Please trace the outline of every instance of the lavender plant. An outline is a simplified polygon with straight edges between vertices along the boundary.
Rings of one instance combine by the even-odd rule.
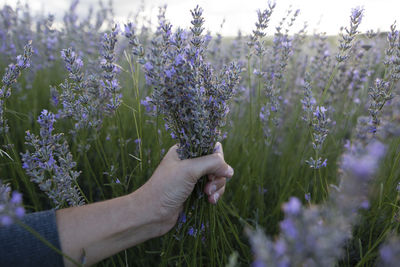
[[[359,32],[358,33],[358,28],[361,23],[363,16],[364,9],[360,7],[357,7],[352,9],[350,17],[350,28],[345,27],[344,29],[345,33],[340,33],[341,39],[339,45],[339,51],[336,56],[336,64],[330,75],[329,79],[326,83],[321,97],[321,101],[322,105],[325,102],[327,93],[331,86],[332,82],[336,75],[339,68],[345,66],[344,64],[340,64],[349,59],[350,55],[349,52],[353,47],[355,38]]]
[[[312,144],[315,152],[315,160],[312,156],[307,162],[311,168],[316,169],[323,167],[325,167],[327,163],[327,159],[323,159],[318,156],[322,148],[322,146],[326,138],[329,131],[328,128],[330,121],[327,115],[327,109],[322,106],[316,106],[313,112],[313,117],[311,122],[312,126],[312,134],[313,140]]]
[[[350,19],[350,27],[348,28],[344,28],[345,33],[341,33],[341,38],[339,46],[339,53],[336,55],[336,59],[338,62],[342,62],[348,59],[349,57],[348,51],[352,48],[352,44],[354,41],[355,37],[359,32],[358,33],[358,28],[361,23],[363,16],[364,9],[360,7],[355,7],[357,8],[352,9]]]
[[[255,266],[290,266],[295,265],[318,266],[333,266],[343,256],[343,247],[352,234],[351,229],[357,221],[357,210],[368,207],[367,198],[371,182],[379,166],[379,161],[385,154],[385,146],[378,142],[373,142],[365,147],[360,143],[355,142],[343,156],[341,167],[343,173],[339,186],[333,188],[327,203],[317,206],[303,207],[298,199],[293,196],[283,207],[285,218],[280,224],[281,234],[273,241],[264,235],[260,229],[253,231],[248,231],[255,256]]]
[[[117,42],[117,37],[119,30],[116,24],[110,33],[103,36],[102,45],[102,57],[101,66],[103,70],[103,76],[104,80],[103,85],[103,89],[104,93],[108,96],[109,102],[106,107],[109,113],[113,114],[117,110],[121,103],[121,99],[122,95],[120,93],[120,86],[117,78],[118,68],[115,64],[116,59],[115,50],[115,46]]]
[[[369,111],[371,118],[371,130],[375,132],[380,123],[379,114],[387,101],[391,100],[394,96],[392,92],[395,87],[397,82],[400,78],[400,42],[399,33],[396,29],[396,25],[395,23],[391,25],[391,30],[388,34],[387,38],[389,45],[385,52],[386,56],[384,63],[385,67],[385,71],[383,79],[377,78],[374,86],[369,88],[369,92],[370,102],[368,111]]]
[[[2,79],[2,85],[0,91],[0,134],[8,134],[9,129],[5,115],[6,109],[6,103],[7,99],[11,96],[11,87],[15,84],[17,79],[20,75],[22,70],[27,69],[30,65],[30,61],[32,53],[32,48],[30,41],[24,48],[24,54],[16,56],[16,64],[10,64],[7,68],[5,73]]]
[[[0,226],[7,226],[13,223],[14,219],[20,219],[24,216],[25,212],[22,202],[22,194],[15,191],[11,193],[11,189],[8,184],[3,184],[0,179]]]
[[[54,204],[56,209],[69,206],[78,206],[86,204],[79,189],[77,182],[80,172],[74,170],[76,166],[76,162],[74,162],[67,143],[64,139],[62,134],[57,134],[53,133],[56,120],[55,115],[47,110],[43,110],[37,121],[40,126],[40,135],[38,136],[28,131],[26,133],[26,143],[33,151],[27,151],[22,155],[23,167],[32,181],[38,184],[40,189],[45,192]]]
[[[260,117],[262,122],[265,139],[267,144],[271,144],[273,142],[272,129],[280,124],[280,120],[278,114],[281,110],[281,102],[282,100],[281,91],[283,76],[290,57],[293,53],[292,37],[289,37],[289,30],[293,25],[300,12],[300,9],[295,11],[285,27],[284,24],[291,14],[293,10],[289,9],[276,28],[276,33],[275,31],[271,53],[271,62],[265,77],[264,86],[266,98],[266,104],[261,108]]]
[[[244,225],[252,226],[263,225],[273,239],[258,235],[256,255],[273,255],[267,265],[315,265],[366,266],[395,264],[396,242],[383,243],[386,236],[396,235],[400,212],[398,207],[400,114],[398,74],[399,35],[394,23],[388,32],[360,32],[360,22],[364,19],[362,7],[354,9],[350,15],[350,25],[337,37],[320,33],[307,36],[304,28],[292,33],[300,13],[291,7],[282,20],[273,25],[272,13],[276,5],[271,2],[257,14],[256,27],[247,39],[241,33],[234,39],[213,33],[207,28],[200,10],[193,10],[192,29],[173,28],[167,19],[168,10],[162,5],[155,22],[147,13],[144,2],[129,17],[132,22],[125,25],[124,34],[127,39],[119,39],[119,28],[114,26],[115,12],[111,3],[100,3],[92,8],[73,0],[63,19],[43,13],[33,13],[29,6],[12,2],[0,8],[0,66],[7,67],[30,40],[36,45],[32,48],[31,69],[21,81],[11,86],[13,97],[7,98],[6,118],[12,130],[6,137],[8,150],[0,153],[9,157],[0,157],[0,175],[16,189],[24,194],[24,205],[30,209],[40,210],[50,203],[36,191],[36,181],[64,207],[72,204],[64,199],[78,195],[88,203],[120,196],[132,192],[147,180],[169,146],[178,142],[182,159],[212,153],[214,141],[223,139],[226,159],[235,169],[235,176],[227,185],[227,190],[217,206],[205,205],[200,182],[175,227],[168,236],[151,240],[106,260],[105,265],[178,266],[222,266],[237,260],[237,265],[249,265],[254,259],[242,230]],[[368,149],[377,140],[384,140],[388,145],[388,153],[371,190],[372,198],[367,198],[370,174],[362,174],[364,169],[375,168]],[[49,108],[49,85],[56,85],[50,93],[55,115],[51,133],[42,138],[35,119],[43,108]],[[246,68],[245,79],[234,82],[242,67]],[[28,134],[29,143],[25,148],[23,138],[27,129],[37,135]],[[17,152],[27,150],[26,161],[21,162]],[[274,36],[268,36],[267,31],[272,26],[276,26]],[[284,220],[280,223],[282,202],[289,200],[283,207]],[[10,189],[6,189],[8,203],[13,199]],[[69,48],[63,50],[60,62],[55,54],[63,48]],[[266,265],[261,256],[253,264]],[[222,65],[237,60],[235,67]],[[291,195],[304,199],[305,206]],[[242,94],[233,98],[238,87]],[[160,117],[167,117],[166,128]],[[338,177],[342,177],[339,186],[335,185]],[[43,119],[52,120],[49,112]],[[344,149],[347,157],[340,157]],[[267,245],[269,254],[263,254]],[[48,140],[58,140],[55,145]],[[334,45],[338,41],[339,51]]]
[[[67,79],[56,88],[52,88],[52,101],[55,106],[61,105],[62,109],[59,110],[58,115],[62,118],[71,118],[74,122],[74,130],[70,130],[74,135],[79,131],[83,129],[91,129],[89,128],[99,129],[102,124],[102,119],[104,115],[104,102],[106,101],[99,84],[94,76],[90,76],[86,78],[83,72],[83,61],[72,48],[61,50],[61,56],[65,62],[65,66],[69,74]]]
[[[379,253],[380,258],[378,262],[378,266],[387,267],[393,267],[397,266],[400,260],[399,255],[400,255],[399,251],[400,247],[400,242],[398,236],[393,236],[387,240],[380,248]]]

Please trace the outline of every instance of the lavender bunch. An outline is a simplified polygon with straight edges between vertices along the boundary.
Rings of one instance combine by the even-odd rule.
[[[21,219],[25,214],[25,210],[23,206],[22,199],[22,194],[15,191],[11,193],[11,188],[7,184],[3,184],[0,179],[0,226],[7,226],[13,223],[14,219]]]
[[[313,116],[311,122],[311,126],[312,136],[313,140],[312,145],[315,152],[315,159],[312,157],[306,161],[312,169],[319,169],[322,167],[326,167],[327,159],[322,159],[319,155],[323,144],[329,132],[328,128],[329,126],[330,120],[326,114],[327,110],[324,106],[316,106],[312,114]]]
[[[56,209],[68,206],[79,206],[85,203],[77,185],[77,179],[79,176],[80,172],[74,170],[77,163],[73,161],[72,154],[70,153],[68,144],[64,139],[62,134],[57,134],[53,133],[54,127],[56,120],[55,115],[47,110],[43,110],[38,118],[38,122],[40,126],[40,135],[38,136],[27,131],[26,134],[26,145],[33,149],[33,152],[26,151],[22,156],[23,167],[32,181],[38,184],[40,189],[45,192],[55,205]]]
[[[365,147],[361,143],[357,142],[347,150],[342,159],[341,168],[343,174],[339,186],[333,188],[327,203],[318,206],[312,205],[307,208],[303,207],[298,199],[293,197],[283,205],[284,219],[280,224],[281,234],[273,241],[264,235],[260,229],[248,232],[255,257],[254,265],[261,266],[334,266],[343,254],[343,247],[352,234],[351,228],[357,223],[357,210],[368,207],[367,197],[371,181],[378,168],[380,159],[385,155],[385,148],[380,142],[374,142]]]
[[[350,19],[350,28],[345,27],[347,28],[344,29],[346,33],[345,34],[341,33],[342,38],[339,45],[339,52],[336,56],[336,59],[339,63],[344,61],[348,59],[349,57],[349,51],[352,47],[353,41],[358,33],[358,28],[361,23],[363,15],[364,9],[360,7],[355,7],[357,8],[352,9]]]
[[[2,79],[2,85],[0,91],[0,133],[4,134],[8,133],[9,128],[7,123],[7,119],[5,118],[6,106],[6,101],[11,95],[11,87],[15,84],[17,79],[21,75],[21,71],[29,67],[32,54],[32,47],[30,41],[24,48],[24,54],[16,56],[16,64],[10,64],[6,69],[6,71]]]
[[[166,123],[166,127],[171,133],[172,138],[176,139],[178,144],[177,153],[181,159],[193,158],[213,153],[217,141],[221,140],[221,129],[224,125],[229,109],[228,101],[232,98],[239,82],[241,69],[236,63],[232,63],[218,71],[214,70],[206,57],[207,51],[206,42],[203,32],[204,19],[202,15],[203,10],[198,6],[192,12],[192,17],[190,33],[179,28],[173,33],[170,24],[164,21],[160,28],[162,32],[152,40],[144,67],[146,82],[154,89],[150,101],[157,106],[157,111],[163,116]],[[220,237],[212,234],[211,230],[221,226],[218,218],[221,214],[205,202],[204,189],[207,177],[202,177],[196,185],[193,193],[186,202],[175,232],[166,243],[168,247],[177,246],[185,250],[185,255],[190,255],[189,259],[201,257],[205,252],[208,256],[215,246],[222,246],[224,237]],[[172,250],[168,250],[165,255],[169,258]]]
[[[205,60],[205,54],[204,37],[202,36],[204,20],[202,16],[202,9],[197,6],[192,12],[191,38],[188,39],[185,32],[179,28],[173,35],[170,30],[170,25],[166,24],[162,25],[163,33],[160,40],[153,41],[156,46],[151,51],[151,56],[144,66],[147,81],[154,89],[151,100],[158,107],[158,111],[163,114],[167,125],[172,132],[172,136],[180,141],[178,152],[182,159],[196,157],[212,153],[215,143],[220,139],[220,128],[224,125],[226,116],[229,110],[227,101],[233,96],[234,90],[239,81],[240,68],[234,63],[226,66],[217,74]]]

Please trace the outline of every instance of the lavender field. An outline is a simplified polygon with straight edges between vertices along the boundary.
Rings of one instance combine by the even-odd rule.
[[[207,202],[203,190],[206,178],[200,180],[174,227],[168,234],[131,248],[101,262],[100,266],[400,266],[400,167],[400,37],[396,21],[383,31],[361,31],[365,10],[360,6],[348,11],[348,20],[337,22],[338,36],[329,36],[306,25],[293,32],[302,11],[290,8],[277,25],[270,22],[279,3],[268,2],[254,13],[252,34],[227,37],[206,30],[207,11],[198,6],[186,11],[193,17],[184,25],[172,25],[168,19],[168,7],[160,6],[157,21],[150,20],[139,6],[133,6],[131,20],[116,24],[112,4],[98,5],[83,17],[78,16],[79,2],[73,1],[63,17],[31,12],[29,5],[1,6],[0,14],[0,228],[18,222],[28,213],[84,205],[125,195],[137,189],[147,181],[171,146],[177,143],[180,160],[212,154],[217,141],[222,143],[226,160],[236,173],[227,183],[225,193],[215,206]]]

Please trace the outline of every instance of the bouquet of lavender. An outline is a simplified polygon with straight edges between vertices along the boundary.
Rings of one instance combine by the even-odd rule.
[[[140,62],[144,63],[146,81],[153,89],[151,101],[157,108],[157,112],[163,115],[166,122],[166,127],[171,133],[172,138],[176,139],[178,143],[178,154],[181,159],[193,158],[213,153],[216,142],[221,139],[221,127],[224,126],[226,117],[229,111],[228,102],[232,97],[239,82],[240,67],[235,63],[225,66],[219,71],[215,71],[206,60],[206,43],[203,33],[203,24],[202,9],[198,6],[191,12],[193,19],[190,33],[178,28],[175,33],[171,33],[172,26],[164,20],[160,20],[160,24],[149,53],[141,58]],[[187,236],[193,236],[204,244],[209,236],[214,244],[217,237],[213,235],[207,235],[207,228],[214,229],[211,224],[219,220],[214,220],[216,215],[214,208],[206,215],[209,204],[203,201],[203,189],[206,178],[202,178],[196,186],[194,193],[186,203],[185,211],[181,215],[174,237],[182,242]],[[132,30],[128,27],[127,37],[133,40]],[[191,259],[198,257],[195,249],[189,251],[195,255]],[[135,45],[133,54],[140,55],[136,52],[139,46]]]
[[[172,34],[170,24],[166,23],[160,26],[163,31],[160,39],[152,42],[157,43],[158,50],[152,49],[144,65],[146,80],[154,89],[151,101],[157,106],[159,112],[164,116],[167,128],[171,130],[171,136],[179,142],[179,148],[178,152],[181,159],[192,158],[212,153],[215,144],[221,137],[220,129],[224,124],[226,116],[229,111],[227,102],[233,95],[239,80],[240,68],[234,63],[224,67],[220,72],[216,73],[210,64],[206,62],[206,47],[204,38],[202,34],[204,21],[201,8],[197,7],[192,12],[192,21],[191,34],[179,28]]]

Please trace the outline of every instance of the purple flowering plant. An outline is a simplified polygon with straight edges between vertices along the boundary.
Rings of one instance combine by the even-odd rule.
[[[11,92],[12,86],[16,83],[17,79],[21,74],[21,71],[29,67],[32,54],[32,50],[31,41],[24,47],[24,51],[23,55],[18,55],[16,58],[16,64],[12,63],[7,67],[4,75],[1,80],[0,97],[0,133],[4,134],[8,134],[9,128],[5,117],[6,107],[6,103],[7,99],[11,96]]]
[[[24,217],[25,211],[22,201],[22,194],[16,191],[12,192],[8,184],[3,184],[0,179],[0,227],[5,226],[12,224],[15,219],[20,219]]]
[[[57,209],[69,206],[79,206],[86,203],[77,183],[80,172],[75,170],[77,164],[73,160],[68,144],[64,139],[63,134],[53,132],[56,121],[55,115],[47,110],[43,110],[37,120],[40,126],[40,135],[36,135],[27,130],[26,135],[26,145],[30,147],[32,151],[27,151],[21,155],[23,164],[22,167],[33,182],[37,183],[40,189],[45,192],[52,201],[54,205]]]

